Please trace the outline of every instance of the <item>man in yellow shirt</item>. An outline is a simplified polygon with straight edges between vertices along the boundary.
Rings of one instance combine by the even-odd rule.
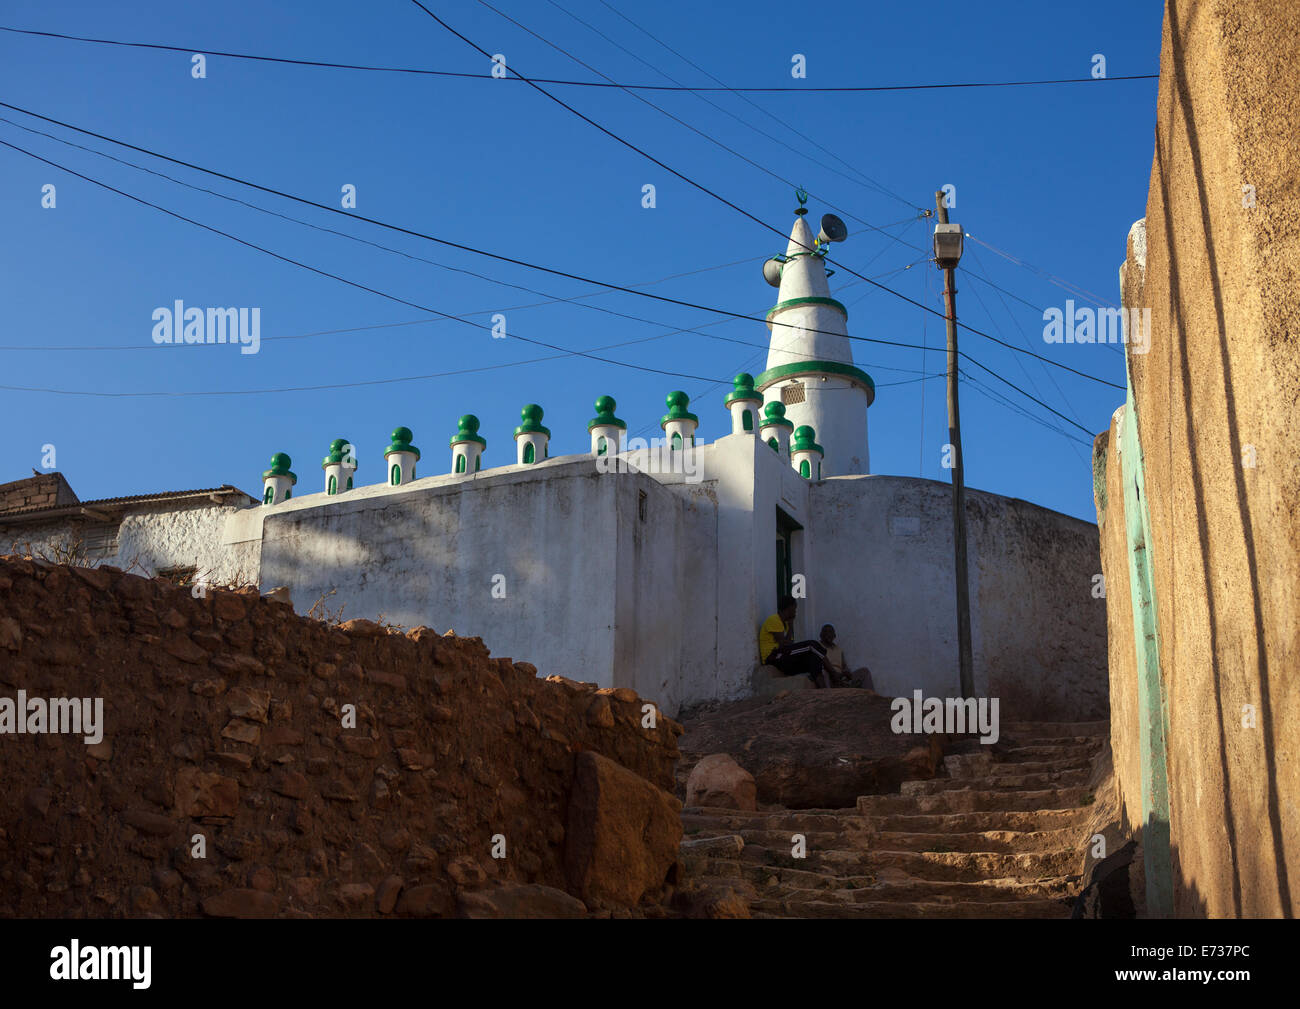
[[[765,620],[760,629],[758,642],[760,659],[764,664],[772,666],[787,676],[806,675],[818,686],[830,687],[829,671],[826,662],[824,646],[815,641],[794,642],[792,638],[794,621],[797,611],[797,602],[790,595],[784,595],[778,601],[778,612]]]

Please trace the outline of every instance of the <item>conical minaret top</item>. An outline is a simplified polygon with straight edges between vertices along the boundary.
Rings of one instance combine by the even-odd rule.
[[[766,314],[770,335],[767,369],[756,378],[755,387],[769,401],[781,402],[794,426],[810,425],[825,450],[824,475],[861,474],[869,472],[867,437],[867,408],[876,395],[872,378],[854,365],[845,306],[830,296],[823,248],[809,225],[802,205],[796,213],[785,255],[768,261],[763,272],[771,284],[780,273],[778,303]],[[829,215],[823,219],[823,228],[840,222]]]

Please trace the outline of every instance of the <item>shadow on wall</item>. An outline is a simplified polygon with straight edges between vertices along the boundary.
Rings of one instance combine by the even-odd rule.
[[[1259,692],[1259,732],[1263,744],[1267,815],[1279,904],[1285,917],[1293,915],[1280,816],[1270,688],[1269,649],[1266,641],[1254,527],[1247,501],[1244,470],[1234,462],[1242,457],[1242,442],[1222,291],[1219,282],[1223,276],[1215,246],[1201,139],[1192,112],[1192,95],[1184,70],[1188,56],[1182,45],[1191,29],[1180,22],[1180,10],[1188,5],[1169,0],[1168,13],[1177,99],[1170,106],[1170,116],[1180,106],[1196,185],[1205,255],[1212,283],[1206,285],[1213,298],[1215,318],[1214,340],[1224,381],[1221,390],[1216,385],[1213,394],[1224,398],[1227,437],[1240,540],[1230,548],[1243,551],[1249,575],[1249,594],[1257,665],[1254,680]],[[1188,473],[1191,479],[1203,583],[1208,612],[1209,650],[1218,737],[1218,754],[1222,783],[1223,818],[1231,860],[1233,909],[1236,916],[1242,915],[1242,885],[1223,700],[1224,687],[1220,675],[1220,620],[1230,627],[1233,620],[1215,594],[1216,577],[1211,568],[1210,517],[1206,498],[1207,468],[1195,420],[1212,412],[1195,408],[1189,351],[1189,332],[1203,332],[1184,317],[1177,238],[1173,232],[1171,206],[1182,204],[1170,190],[1169,173],[1161,154],[1166,137],[1177,134],[1175,124],[1166,122],[1159,127],[1155,150],[1163,204],[1170,290],[1172,357],[1177,358],[1179,391],[1184,405]],[[1211,439],[1225,433],[1204,424],[1201,432],[1207,443],[1205,456],[1213,451]],[[1181,872],[1175,872],[1176,886],[1189,893]],[[1166,676],[1178,676],[1177,669],[1166,671]],[[1178,746],[1179,740],[1171,737],[1169,746]],[[1166,474],[1172,482],[1172,468]]]

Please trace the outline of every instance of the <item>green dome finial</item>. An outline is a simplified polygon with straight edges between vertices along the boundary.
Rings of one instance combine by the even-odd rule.
[[[336,438],[330,443],[329,454],[322,460],[322,469],[332,465],[338,465],[346,462],[350,467],[357,468],[357,463],[354,452],[347,452],[348,447],[352,444],[345,438]]]
[[[513,431],[516,438],[523,434],[532,433],[540,433],[549,437],[551,434],[550,430],[541,424],[544,412],[542,407],[536,404],[526,404],[521,411],[522,423]]]
[[[589,422],[588,429],[589,433],[595,426],[613,426],[626,431],[626,423],[615,416],[616,402],[614,398],[606,394],[597,398],[594,404],[597,416]]]
[[[799,451],[814,451],[824,456],[824,449],[816,443],[814,428],[808,425],[803,425],[795,429],[790,449],[792,453]]]
[[[417,460],[420,458],[420,451],[412,444],[413,432],[407,427],[399,426],[392,431],[390,446],[385,450],[384,457],[397,452],[408,452],[414,454]]]
[[[481,422],[475,415],[467,414],[460,417],[458,421],[458,431],[450,440],[450,445],[454,446],[458,443],[470,441],[475,442],[486,448],[486,440],[477,433]]]
[[[263,472],[263,479],[274,477],[285,476],[289,477],[292,483],[296,484],[296,475],[289,470],[292,463],[290,456],[285,453],[276,453],[271,458],[271,468]]]
[[[666,404],[669,408],[667,413],[661,419],[661,428],[665,428],[670,421],[695,421],[698,425],[698,417],[687,410],[689,403],[689,397],[685,392],[678,390],[669,393],[666,398]]]
[[[733,381],[733,391],[727,395],[723,403],[728,409],[733,402],[750,401],[761,403],[763,399],[762,395],[756,392],[754,387],[755,381],[752,375],[743,372],[736,375]]]
[[[793,429],[793,423],[785,418],[785,407],[780,401],[774,401],[767,404],[764,409],[765,418],[761,426],[775,425]]]

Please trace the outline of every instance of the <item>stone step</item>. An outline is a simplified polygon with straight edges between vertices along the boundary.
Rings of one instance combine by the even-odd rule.
[[[988,775],[981,777],[965,777],[943,778],[902,782],[900,795],[924,795],[947,791],[970,789],[981,789],[1007,791],[1034,791],[1046,788],[1073,786],[1086,784],[1091,774],[1089,768],[1062,771],[1040,772],[1032,774],[1012,775]]]
[[[745,846],[755,845],[774,851],[791,851],[795,843],[793,838],[796,834],[804,838],[805,849],[809,851],[828,852],[834,851],[857,852],[872,850],[872,832],[864,831],[854,834],[838,831],[793,831],[778,827],[753,826],[737,829],[731,833],[737,834],[743,839]]]
[[[1064,809],[1045,809],[1029,811],[1011,811],[995,810],[968,812],[919,814],[899,813],[863,817],[875,830],[911,833],[962,833],[1004,830],[1029,832],[1043,830],[1071,829],[1078,832],[1087,814],[1087,807]]]
[[[1106,745],[1109,739],[1108,735],[1084,735],[1080,736],[1021,736],[1007,737],[1015,744],[1021,746],[1055,746],[1068,745],[1089,746],[1095,751]]]
[[[1070,736],[1109,736],[1110,728],[1109,721],[1066,722],[1014,721],[1000,723],[1000,731],[1008,735],[1051,737]]]
[[[873,887],[863,888],[864,900],[877,899],[904,902],[942,902],[952,900],[967,900],[979,902],[1015,901],[1036,898],[1073,899],[1079,879],[1078,875],[1065,875],[1026,881],[1011,879],[998,879],[966,881],[925,880],[891,875]]]
[[[682,811],[681,818],[684,831],[733,831],[748,827],[767,826],[773,829],[789,829],[793,831],[853,831],[870,829],[870,821],[851,808],[831,811],[792,810],[744,811],[687,807]]]
[[[1002,791],[986,789],[966,789],[940,792],[932,795],[871,795],[858,797],[858,810],[861,815],[870,816],[876,814],[954,813],[988,811],[1023,811],[1068,809],[1082,806],[1091,793],[1087,786],[1069,786],[1032,791]]]
[[[917,903],[903,902],[845,903],[834,901],[759,898],[751,903],[751,912],[756,917],[829,918],[846,919],[1009,918],[1037,919],[1070,917],[1070,905],[1057,900],[990,902]]]
[[[1033,898],[1072,896],[1078,880],[1078,875],[1063,875],[1032,880],[1000,879],[964,881],[918,879],[888,868],[879,873],[830,872],[746,862],[730,859],[702,860],[690,868],[692,877],[742,881],[752,884],[759,893],[769,895],[796,890],[813,892],[830,891],[862,894],[861,900],[936,901],[954,900],[1005,901]]]
[[[794,858],[788,845],[771,849],[757,842],[748,843],[738,861],[761,865],[803,869],[839,875],[878,875],[889,870],[897,870],[913,878],[969,882],[992,878],[1008,878],[1027,881],[1070,874],[1077,867],[1080,857],[1075,851],[1015,853],[906,851],[817,849],[810,842],[805,859]]]
[[[889,831],[876,833],[871,839],[871,850],[886,851],[936,851],[1006,853],[1048,853],[1064,851],[1085,840],[1075,830],[1062,829],[1030,832],[993,830],[961,833],[939,832],[907,832]]]
[[[724,857],[742,854],[744,846],[755,845],[775,851],[792,848],[794,833],[802,836],[808,852],[846,851],[851,852],[878,851],[1023,853],[1047,853],[1069,849],[1080,841],[1076,831],[1066,829],[1042,831],[1006,831],[996,830],[953,833],[941,832],[890,831],[886,832],[801,831],[755,826],[717,831],[706,831],[683,837],[682,856],[699,853],[718,854]],[[733,851],[730,844],[737,836],[744,842]]]
[[[1011,763],[994,763],[987,770],[992,777],[1011,777],[1022,774],[1047,773],[1062,771],[1084,770],[1091,772],[1093,765],[1091,758],[1081,758],[1077,759],[1049,761],[1027,761]]]
[[[1060,745],[1051,744],[1047,745],[1027,745],[1012,747],[999,754],[999,762],[1005,765],[1031,761],[1048,761],[1089,759],[1095,754],[1095,748],[1086,745],[1074,744]]]

